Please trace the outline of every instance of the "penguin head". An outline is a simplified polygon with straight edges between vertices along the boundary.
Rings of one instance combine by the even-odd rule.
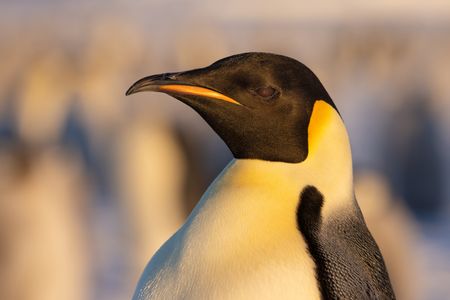
[[[308,156],[309,145],[308,130],[316,101],[322,102],[337,112],[335,105],[319,80],[310,69],[301,63],[291,58],[279,55],[266,53],[244,53],[222,59],[207,67],[183,72],[157,74],[140,79],[129,88],[126,95],[144,91],[164,92],[187,104],[200,114],[229,147],[235,158],[257,159],[293,163],[303,162]]]

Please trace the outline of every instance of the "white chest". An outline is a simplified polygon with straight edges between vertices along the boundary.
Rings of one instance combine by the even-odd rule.
[[[223,172],[206,193],[183,227],[156,253],[144,272],[135,295],[136,299],[299,299],[319,299],[320,295],[318,289],[314,264],[296,224],[296,210],[303,183],[294,184],[287,178],[296,178],[287,174],[285,170],[265,172],[254,162],[245,165],[234,162]]]

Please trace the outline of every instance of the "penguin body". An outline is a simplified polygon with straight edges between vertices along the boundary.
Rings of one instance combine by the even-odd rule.
[[[156,253],[146,268],[137,286],[134,299],[376,299],[393,299],[394,297],[380,252],[367,229],[353,194],[353,182],[350,144],[344,124],[331,99],[311,71],[294,60],[273,54],[249,53],[224,59],[207,68],[176,74],[166,74],[144,78],[131,87],[128,94],[144,90],[155,90],[167,92],[198,111],[228,145],[235,157],[208,189],[183,226]],[[264,79],[246,80],[252,68],[267,72]],[[223,77],[213,84],[218,69]],[[288,82],[293,78],[300,78],[299,82]],[[223,106],[208,105],[219,101]]]
[[[235,160],[226,168],[222,174],[208,190],[185,224],[155,255],[147,267],[138,285],[135,299],[163,299],[169,295],[174,299],[273,299],[293,299],[297,295],[303,295],[309,299],[318,299],[319,293],[314,270],[314,262],[306,251],[306,245],[296,227],[295,216],[297,201],[293,198],[298,189],[292,189],[289,184],[283,185],[280,178],[271,178],[279,183],[280,189],[272,189],[273,184],[266,185],[266,179],[256,176],[248,186],[238,187],[244,182],[236,182],[236,177],[245,176],[249,173],[266,171],[273,177],[273,164],[279,165],[284,163],[256,161],[239,161]],[[285,201],[280,205],[278,197],[284,194],[289,201]],[[283,166],[278,166],[280,172],[284,173]]]

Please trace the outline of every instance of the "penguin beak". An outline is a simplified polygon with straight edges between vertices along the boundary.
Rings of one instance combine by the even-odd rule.
[[[221,93],[206,87],[196,85],[188,82],[177,80],[178,76],[182,73],[165,73],[144,77],[136,82],[127,90],[126,94],[127,96],[132,94],[145,91],[162,92],[174,96],[180,96],[187,95],[196,96],[207,99],[210,99],[228,102],[237,105],[242,105],[241,103]]]

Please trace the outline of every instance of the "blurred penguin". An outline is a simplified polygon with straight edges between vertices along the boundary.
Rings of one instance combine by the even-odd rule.
[[[118,137],[115,159],[116,163],[115,179],[119,194],[120,205],[125,215],[124,219],[128,224],[130,241],[127,241],[129,257],[128,258],[131,265],[130,276],[130,282],[127,282],[128,296],[132,293],[135,282],[142,271],[142,267],[167,238],[171,236],[181,225],[186,215],[183,193],[186,174],[184,156],[173,132],[167,123],[161,117],[157,117],[154,113],[139,113],[123,127]]]
[[[82,180],[82,171],[74,159],[57,150],[39,153],[24,146],[8,146],[2,145],[0,153],[0,263],[0,299],[29,300],[72,300],[87,299],[90,279],[89,260],[87,253],[87,242],[83,219],[85,215],[85,186]]]
[[[32,60],[31,63],[25,71],[17,89],[17,124],[20,137],[29,143],[41,145],[51,143],[56,141],[63,127],[71,99],[73,96],[72,83],[74,79],[74,74],[70,66],[68,57],[62,50],[58,49],[49,49]]]

